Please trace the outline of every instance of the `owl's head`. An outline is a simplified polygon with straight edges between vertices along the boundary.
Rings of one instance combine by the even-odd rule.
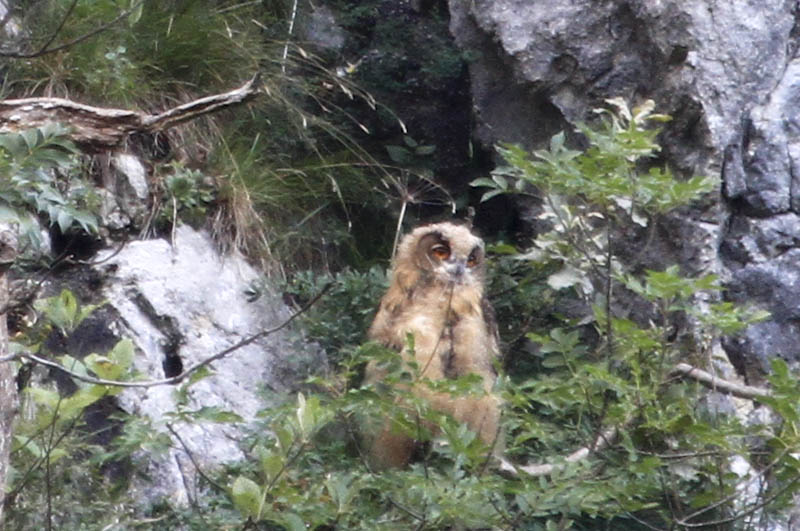
[[[430,275],[438,282],[458,284],[460,285],[482,283],[485,269],[485,254],[483,240],[471,233],[467,227],[446,222],[419,227],[405,237],[398,250],[398,262],[404,258],[413,257],[413,263],[426,276]]]

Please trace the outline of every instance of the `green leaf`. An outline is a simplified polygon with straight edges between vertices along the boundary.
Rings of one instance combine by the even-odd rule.
[[[492,190],[487,192],[483,194],[480,200],[480,202],[485,202],[494,197],[498,195],[506,193],[505,192],[505,191],[501,189],[495,189],[497,190]]]
[[[327,477],[325,481],[325,486],[327,491],[337,508],[339,514],[347,512],[352,501],[358,492],[357,484],[353,479],[354,475],[343,471],[343,473],[333,474]]]
[[[504,191],[508,190],[508,182],[506,178],[502,176],[497,174],[493,174],[492,179],[496,184],[496,185],[500,190]]]
[[[550,275],[547,279],[547,284],[552,288],[556,290],[564,289],[578,285],[587,285],[588,280],[584,272],[571,266],[566,266],[557,272]]]
[[[64,457],[70,455],[66,449],[60,447],[52,448],[48,454],[48,459],[51,464],[55,463]]]
[[[85,365],[84,361],[79,360],[69,355],[63,355],[58,358],[59,363],[68,370],[79,375],[84,376],[89,376],[86,365]],[[77,385],[81,385],[79,381]]]
[[[284,470],[286,463],[286,456],[271,451],[260,445],[256,447],[255,452],[259,459],[266,484],[269,484],[275,481],[280,473]]]
[[[79,312],[78,303],[73,293],[69,289],[65,289],[57,296],[37,300],[34,304],[35,309],[44,314],[44,317],[58,327],[66,335],[73,331],[88,314],[90,312]]]
[[[188,387],[214,374],[207,364],[206,366],[201,367],[191,373],[185,384]]]
[[[25,391],[27,393],[33,398],[36,403],[44,406],[49,409],[54,410],[58,404],[60,397],[58,392],[40,387],[27,387]]]
[[[386,145],[385,148],[390,158],[394,163],[402,165],[407,164],[411,162],[411,152],[407,149],[403,147],[399,146],[391,145]]]
[[[120,380],[123,374],[127,372],[132,363],[134,354],[134,346],[132,340],[127,339],[120,340],[106,356],[102,356],[94,353],[84,358],[84,362],[100,379],[115,380]]]
[[[133,341],[128,338],[126,338],[119,341],[108,354],[109,358],[120,367],[124,370],[127,370],[132,364],[134,356],[134,346]]]
[[[280,448],[284,455],[288,455],[288,453],[292,448],[294,442],[294,438],[291,431],[286,426],[281,425],[273,427],[274,432]]]
[[[419,145],[418,144],[413,138],[407,135],[403,135],[403,141],[406,146],[410,148],[415,148]]]
[[[189,414],[199,421],[208,421],[218,423],[238,423],[243,422],[242,417],[235,413],[216,406],[204,406],[198,410],[190,412]]]
[[[71,207],[67,207],[64,209],[68,212],[72,219],[72,224],[77,223],[83,231],[92,234],[96,234],[99,229],[97,218],[91,212],[79,210]]]
[[[24,445],[25,450],[37,459],[43,457],[44,453],[39,445],[34,440],[30,439],[26,436],[19,435],[15,435],[14,437],[18,445],[21,449]]]
[[[109,380],[117,380],[124,369],[107,357],[92,353],[84,358],[84,362],[89,369],[96,374],[99,378]]]
[[[287,513],[283,515],[283,524],[287,527],[289,531],[307,531],[307,528],[304,522],[297,514],[293,513]]]
[[[97,385],[89,385],[91,386],[83,387],[68,397],[62,399],[59,408],[59,412],[66,418],[74,418],[82,414],[85,408],[101,399],[109,394],[108,390],[105,386]]]
[[[31,151],[41,143],[43,139],[42,131],[36,128],[32,128],[20,132],[20,134],[27,147],[28,151]]]
[[[261,487],[253,481],[240,475],[234,482],[231,488],[231,496],[235,506],[244,516],[252,519],[258,521],[260,517],[260,511],[262,496],[262,492]]]
[[[129,26],[133,26],[138,23],[142,16],[144,4],[146,2],[139,0],[131,0],[131,7],[133,8],[128,17],[128,22]]]
[[[477,178],[470,182],[470,186],[477,187],[488,187],[495,188],[497,187],[496,182],[491,179],[484,177],[480,177],[482,178]]]

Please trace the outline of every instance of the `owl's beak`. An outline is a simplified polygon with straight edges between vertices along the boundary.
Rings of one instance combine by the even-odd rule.
[[[462,262],[457,262],[452,264],[447,268],[450,274],[455,280],[459,280],[463,277],[466,270],[466,265]]]

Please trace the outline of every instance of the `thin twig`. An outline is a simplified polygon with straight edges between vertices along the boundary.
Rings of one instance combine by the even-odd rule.
[[[191,374],[202,368],[207,366],[252,343],[259,339],[277,332],[288,326],[291,322],[304,313],[312,306],[331,288],[332,284],[328,284],[304,306],[276,327],[258,332],[219,352],[191,366],[176,376],[156,380],[134,381],[127,381],[111,380],[92,377],[74,372],[57,363],[30,353],[16,353],[8,356],[0,357],[0,362],[22,359],[27,359],[31,361],[59,371],[73,378],[90,384],[129,388],[153,387],[163,385],[170,385],[178,383]]]
[[[220,485],[204,473],[202,469],[189,448],[170,423],[166,423],[166,427],[181,445],[195,468],[195,469],[200,476],[220,493],[228,493],[227,489]]]
[[[67,21],[71,15],[79,0],[73,0],[66,12],[62,18],[58,26],[53,32],[49,39],[44,43],[40,49],[40,52],[47,49],[55,40],[63,28]]]
[[[0,57],[5,57],[19,59],[29,59],[56,52],[69,48],[107,30],[128,16],[141,6],[144,0],[139,1],[128,9],[123,11],[116,17],[107,23],[101,25],[89,32],[60,45],[51,48],[47,48],[54,40],[63,25],[66,21],[66,17],[62,22],[60,27],[40,49],[34,52],[20,53],[0,52]]]
[[[592,453],[603,450],[615,442],[620,432],[621,427],[613,426],[603,431],[595,440],[592,445],[580,448],[563,459],[564,463],[558,463],[540,464],[516,466],[516,470],[520,470],[531,476],[541,476],[550,475],[566,466],[567,464],[582,461]],[[515,470],[500,466],[505,470],[513,473]]]
[[[692,528],[709,527],[715,527],[730,523],[742,518],[746,517],[763,508],[792,488],[800,479],[800,478],[795,478],[786,485],[782,487],[761,502],[753,505],[746,510],[726,518],[710,522],[689,523],[688,520],[698,517],[702,514],[733,501],[742,494],[738,491],[735,491],[730,495],[719,500],[714,503],[700,509],[682,519],[678,520],[676,524],[682,527]],[[789,451],[789,449],[785,449],[769,464],[757,474],[753,477],[739,484],[743,486],[764,478],[768,471],[772,470]]]
[[[768,398],[772,396],[771,390],[738,384],[717,377],[708,372],[685,363],[679,363],[672,368],[670,374],[691,379],[712,390],[742,398],[757,400],[761,398]],[[591,453],[602,450],[610,446],[619,435],[620,431],[626,424],[619,426],[613,426],[605,430],[596,438],[591,446],[582,447],[563,459],[564,463],[555,463],[520,465],[512,465],[501,461],[501,470],[515,474],[522,471],[529,475],[536,476],[549,475],[562,468],[567,463],[572,463],[580,461],[588,457]]]

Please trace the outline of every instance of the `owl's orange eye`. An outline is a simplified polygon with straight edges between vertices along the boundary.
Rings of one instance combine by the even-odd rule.
[[[468,258],[466,263],[468,267],[475,267],[478,263],[478,259],[476,255],[474,254],[470,254]]]
[[[443,245],[437,245],[431,249],[431,255],[439,260],[447,260],[450,256],[450,249]]]

